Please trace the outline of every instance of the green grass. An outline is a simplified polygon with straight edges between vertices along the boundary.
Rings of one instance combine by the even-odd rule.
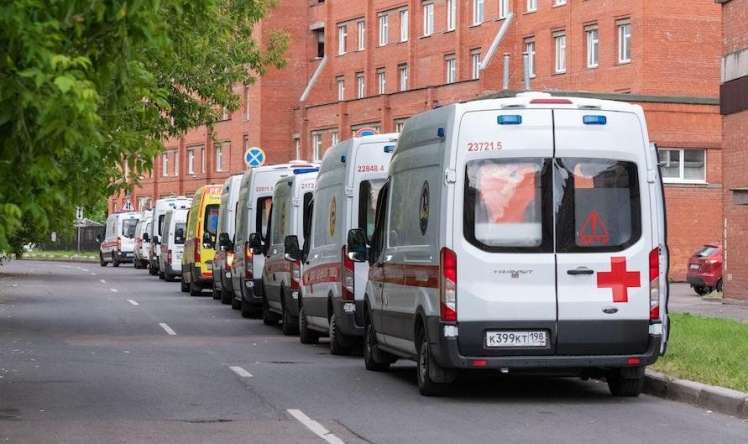
[[[78,252],[73,250],[69,251],[64,250],[60,251],[47,251],[35,250],[30,252],[24,252],[23,257],[25,259],[68,260],[72,259],[81,260],[98,260],[98,252]]]
[[[688,314],[671,314],[671,334],[667,354],[655,363],[653,368],[670,376],[686,379],[748,392],[748,324],[735,321],[710,318]]]

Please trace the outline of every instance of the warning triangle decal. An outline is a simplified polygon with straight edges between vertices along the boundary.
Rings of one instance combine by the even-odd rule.
[[[609,245],[609,233],[605,224],[597,211],[593,210],[589,214],[579,230],[578,237],[579,244],[582,246],[605,245]]]

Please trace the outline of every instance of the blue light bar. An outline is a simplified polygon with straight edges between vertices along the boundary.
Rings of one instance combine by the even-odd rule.
[[[300,168],[292,170],[293,174],[298,175],[298,174],[302,174],[314,172],[318,172],[319,168],[314,167],[312,168]]]
[[[607,123],[607,117],[603,115],[587,115],[583,116],[583,123],[586,125],[606,125]]]
[[[497,118],[497,123],[500,125],[518,125],[522,123],[522,115],[499,115]]]
[[[345,155],[341,155],[341,163],[345,163],[346,161],[346,157]]]
[[[384,148],[384,152],[386,153],[390,153],[394,151],[395,147],[395,145],[385,145]]]
[[[445,129],[441,127],[439,128],[437,128],[437,137],[440,138],[444,138],[445,136]]]

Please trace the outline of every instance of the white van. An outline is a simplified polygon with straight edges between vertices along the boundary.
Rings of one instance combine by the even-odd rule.
[[[133,262],[134,254],[134,245],[135,229],[142,214],[135,212],[123,212],[109,215],[106,222],[105,237],[100,245],[100,265],[104,268],[109,262],[116,268],[122,263],[129,263]]]
[[[301,252],[299,245],[303,243],[305,234],[309,233],[311,220],[312,202],[319,167],[312,167],[291,169],[292,174],[277,181],[274,188],[272,207],[264,253],[266,257],[262,276],[264,293],[262,309],[263,321],[266,325],[274,325],[282,319],[282,330],[285,335],[296,334],[298,325],[298,304],[301,279]],[[295,240],[292,247],[288,247],[288,242],[291,237]]]
[[[405,125],[390,166],[389,178],[380,195],[375,232],[367,253],[365,236],[359,231],[350,232],[349,253],[356,261],[368,256],[371,265],[366,300],[364,361],[369,370],[383,370],[396,358],[416,359],[419,390],[425,395],[436,394],[455,378],[458,369],[498,369],[504,372],[542,371],[606,378],[612,395],[637,396],[641,391],[645,367],[664,353],[667,337],[667,256],[663,189],[654,146],[650,145],[642,107],[625,103],[530,93],[511,98],[450,105],[413,117]]]
[[[149,255],[149,271],[151,275],[160,275],[161,271],[159,268],[159,258],[161,250],[160,245],[160,236],[162,236],[164,219],[167,211],[170,209],[188,209],[192,202],[191,198],[182,196],[178,197],[170,197],[157,200],[152,210],[152,219],[151,228],[148,232],[148,238],[143,239],[151,243],[151,249]]]
[[[159,267],[160,273],[167,282],[173,282],[177,276],[181,276],[182,268],[182,257],[184,252],[185,234],[185,228],[187,219],[188,209],[170,209],[165,213],[163,228],[163,234],[160,239],[160,244]]]
[[[346,140],[328,150],[324,157],[317,180],[314,198],[314,210],[311,232],[304,245],[303,278],[303,297],[299,302],[299,330],[301,343],[316,343],[320,335],[330,335],[330,349],[333,354],[347,354],[364,333],[364,296],[368,273],[368,262],[354,263],[347,255],[347,235],[351,228],[360,227],[368,237],[373,233],[375,208],[378,194],[387,177],[387,169],[397,141],[398,134],[384,134]]]
[[[265,166],[249,169],[242,176],[239,193],[236,222],[235,239],[235,254],[231,273],[233,296],[239,303],[243,317],[252,317],[260,314],[263,299],[262,288],[262,272],[265,260],[262,250],[264,244],[263,237],[266,232],[271,210],[273,192],[275,184],[279,178],[291,174],[291,168],[299,168],[311,166],[307,161],[293,161],[287,164]]]
[[[225,304],[231,303],[234,309],[240,309],[240,301],[234,298],[232,287],[231,270],[235,253],[234,249],[235,219],[237,212],[240,186],[243,174],[230,176],[225,182],[222,190],[218,221],[218,247],[212,264],[213,272],[213,299],[219,299]]]
[[[147,268],[149,260],[150,242],[144,241],[144,234],[149,232],[152,214],[150,212],[143,213],[136,227],[135,234],[134,261],[134,268],[144,269]]]

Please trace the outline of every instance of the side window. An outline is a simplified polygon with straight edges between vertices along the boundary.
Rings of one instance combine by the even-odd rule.
[[[557,163],[557,200],[560,204],[557,216],[557,252],[601,252],[618,251],[628,248],[640,239],[642,233],[641,212],[641,201],[637,168],[635,163],[615,160],[575,158],[558,158]]]
[[[385,180],[365,180],[360,183],[359,188],[358,217],[358,227],[366,233],[367,239],[371,239],[374,230],[377,199],[380,192],[384,184]]]
[[[312,204],[313,200],[313,192],[308,192],[304,194],[303,201],[303,214],[302,219],[303,223],[302,230],[302,235],[305,240],[309,235],[311,230],[312,212],[313,208]]]
[[[271,244],[279,244],[283,242],[284,234],[287,230],[288,214],[288,200],[282,197],[281,198],[275,199],[273,204],[272,217],[274,222],[270,228],[271,234]]]
[[[272,196],[267,196],[258,199],[256,203],[255,212],[256,221],[255,222],[256,232],[258,232],[264,236],[266,235],[272,206]]]
[[[384,247],[384,232],[386,220],[386,212],[388,205],[389,183],[384,185],[384,186],[378,196],[375,213],[375,224],[370,243],[371,248],[369,258],[370,262],[373,263],[378,260]]]
[[[333,243],[330,224],[331,219],[335,219],[336,227],[341,225],[337,223],[339,203],[336,198],[335,189],[327,188],[318,190],[314,202],[316,208],[313,212],[314,221],[312,227],[314,231],[313,239],[314,247],[326,246]],[[334,198],[336,200],[334,210],[332,204]],[[333,211],[335,216],[331,217]]]
[[[389,247],[408,246],[434,246],[438,232],[439,220],[439,189],[442,179],[439,167],[427,166],[397,173],[391,177],[389,189],[390,198],[386,243]]]
[[[163,233],[163,230],[165,214],[163,214],[159,216],[158,221],[158,234],[160,237]]]

